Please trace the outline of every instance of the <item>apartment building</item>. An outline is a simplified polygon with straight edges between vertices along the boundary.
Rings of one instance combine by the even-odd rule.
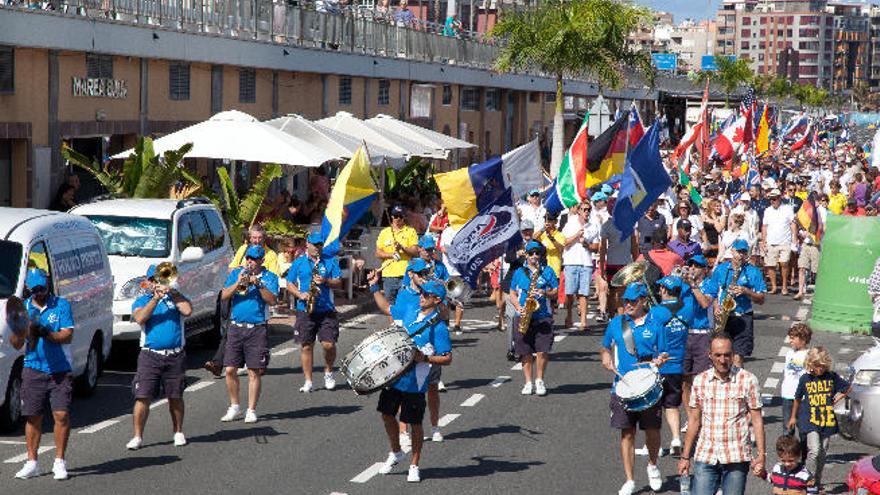
[[[713,54],[716,40],[716,20],[704,20],[697,22],[690,20],[686,20],[671,29],[668,52],[678,54],[678,69],[683,71],[698,70],[703,56]]]

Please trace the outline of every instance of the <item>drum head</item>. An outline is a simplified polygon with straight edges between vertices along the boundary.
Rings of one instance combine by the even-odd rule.
[[[656,386],[657,382],[657,374],[652,370],[648,368],[639,368],[628,372],[624,376],[624,380],[618,381],[615,391],[617,396],[623,399],[638,397],[643,396]]]

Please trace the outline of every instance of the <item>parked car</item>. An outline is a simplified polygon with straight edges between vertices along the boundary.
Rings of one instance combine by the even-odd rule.
[[[880,455],[874,456],[867,456],[856,462],[850,472],[847,479],[847,485],[849,489],[848,494],[855,495],[880,495]]]
[[[836,405],[835,411],[841,434],[848,438],[854,439],[865,444],[880,447],[880,339],[875,337],[875,346],[862,354],[849,367],[852,389],[847,398]]]
[[[69,214],[34,209],[0,208],[0,316],[0,383],[0,428],[11,429],[19,422],[21,415],[21,376],[24,352],[11,347],[6,316],[6,305],[10,296],[28,297],[24,282],[28,268],[41,268],[49,275],[49,289],[53,294],[66,298],[70,303],[75,324],[73,337],[70,347],[73,372],[79,392],[87,396],[95,390],[103,362],[111,351],[113,316],[111,311],[112,301],[112,276],[109,262],[102,241],[95,228],[84,218]]]
[[[142,293],[146,270],[150,265],[168,261],[174,264],[178,271],[177,289],[192,301],[193,314],[185,320],[185,334],[189,336],[208,331],[219,337],[220,312],[219,297],[233,253],[227,229],[218,210],[205,198],[193,198],[184,200],[164,199],[113,199],[96,201],[75,207],[69,212],[89,219],[102,238],[108,255],[114,279],[113,298],[113,339],[119,341],[133,341],[140,338],[141,328],[131,317],[131,305],[135,298]]]

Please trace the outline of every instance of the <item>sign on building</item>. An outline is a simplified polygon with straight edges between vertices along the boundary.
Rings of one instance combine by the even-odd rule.
[[[675,71],[677,67],[678,54],[670,53],[652,53],[652,61],[655,68],[662,71]]]
[[[708,71],[717,71],[718,67],[715,59],[715,55],[703,55],[701,61],[701,69]],[[728,55],[728,57],[731,61],[735,61],[736,59],[735,55]]]
[[[127,96],[127,81],[107,78],[84,78],[73,76],[72,81],[73,97],[95,97],[117,99],[125,99]]]

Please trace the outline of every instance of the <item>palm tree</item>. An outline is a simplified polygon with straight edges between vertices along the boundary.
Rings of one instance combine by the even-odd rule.
[[[232,242],[237,247],[242,242],[244,233],[254,222],[262,206],[270,185],[273,180],[282,176],[282,167],[277,164],[264,164],[261,168],[260,172],[250,189],[243,197],[239,199],[227,170],[221,167],[216,170],[220,180],[223,205],[219,204],[213,197],[212,199],[224,212]]]
[[[624,83],[624,73],[634,71],[643,75],[653,84],[653,70],[649,53],[635,52],[627,42],[628,36],[640,26],[652,22],[650,10],[614,0],[540,0],[535,7],[524,10],[504,10],[489,36],[502,42],[501,53],[495,64],[496,69],[502,72],[539,69],[554,76],[556,81],[556,98],[551,165],[551,176],[556,176],[564,154],[563,83],[565,78],[595,78],[601,86],[617,89]]]
[[[725,92],[726,96],[726,103],[729,107],[729,96],[742,86],[751,84],[754,78],[749,59],[733,59],[726,56],[715,55],[714,59],[717,67],[717,80]]]

